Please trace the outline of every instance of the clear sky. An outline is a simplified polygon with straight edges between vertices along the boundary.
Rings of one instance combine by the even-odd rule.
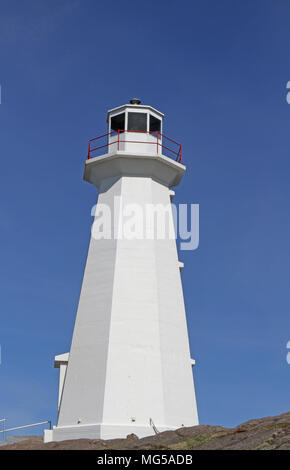
[[[106,111],[136,96],[165,113],[164,133],[182,142],[187,173],[176,192],[175,203],[200,203],[200,245],[197,251],[179,253],[185,267],[182,274],[192,355],[196,360],[195,383],[201,424],[233,426],[245,420],[289,411],[290,366],[286,361],[286,344],[290,337],[289,238],[290,106],[286,101],[286,85],[290,78],[289,48],[290,40],[290,3],[286,0],[179,0],[103,2],[91,0],[0,0],[0,81],[2,89],[0,112],[1,197],[0,202],[1,261],[0,266],[0,341],[2,348],[2,363],[0,367],[0,415],[8,418],[8,424],[17,425],[50,418],[56,420],[58,371],[53,368],[53,356],[69,350],[92,222],[90,211],[96,199],[96,189],[81,180],[89,138],[106,132]]]

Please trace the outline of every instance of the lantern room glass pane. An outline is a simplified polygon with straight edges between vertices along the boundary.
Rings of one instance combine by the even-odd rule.
[[[111,131],[117,131],[119,130],[123,132],[123,131],[125,128],[125,113],[122,113],[115,116],[111,117]]]
[[[131,131],[138,131],[147,132],[147,114],[145,113],[141,113],[129,112],[128,115],[128,130]]]
[[[161,120],[152,115],[150,115],[150,126],[149,128],[150,132],[160,132],[161,130]]]

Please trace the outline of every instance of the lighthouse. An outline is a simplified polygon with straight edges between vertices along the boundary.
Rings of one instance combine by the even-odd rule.
[[[98,439],[123,438],[132,433],[142,437],[165,431],[198,424],[198,418],[192,367],[194,362],[190,355],[186,317],[180,271],[183,265],[178,258],[171,203],[174,192],[171,188],[178,186],[186,169],[182,161],[182,147],[173,139],[163,134],[163,114],[153,107],[141,104],[140,100],[134,98],[130,103],[109,110],[107,116],[108,132],[90,140],[88,156],[85,163],[84,180],[98,188],[98,200],[93,212],[95,216],[83,278],[70,351],[55,357],[55,367],[60,369],[57,426],[45,431],[44,442],[83,438]]]

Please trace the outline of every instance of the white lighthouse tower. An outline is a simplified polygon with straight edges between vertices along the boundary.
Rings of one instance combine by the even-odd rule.
[[[173,218],[170,202],[173,192],[170,188],[178,185],[185,171],[182,161],[181,146],[171,139],[165,138],[162,130],[163,114],[150,106],[141,105],[139,100],[135,99],[128,104],[108,111],[108,134],[90,141],[88,158],[85,163],[84,180],[98,188],[98,201],[95,211],[95,226],[97,233],[92,232],[84,274],[70,352],[55,357],[55,367],[60,367],[60,374],[57,427],[45,432],[45,442],[83,438],[104,439],[125,437],[132,432],[141,437],[161,431],[199,424],[198,419],[190,353],[180,271],[182,266],[178,259],[176,240],[172,236]],[[162,235],[151,229],[153,220],[160,219],[161,214],[166,214],[168,226]],[[136,220],[136,211],[143,214],[144,219],[135,235],[132,230],[132,219]],[[125,232],[124,221],[131,220]],[[151,211],[155,217],[144,217]]]

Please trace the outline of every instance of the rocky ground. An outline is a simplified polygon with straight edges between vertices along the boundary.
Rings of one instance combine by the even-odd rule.
[[[9,445],[1,446],[0,450],[70,450],[74,449],[87,450],[143,450],[147,449],[160,450],[251,450],[283,450],[290,449],[290,412],[277,416],[251,420],[244,423],[234,428],[226,428],[219,426],[202,425],[186,428],[181,428],[175,431],[169,431],[145,438],[139,439],[135,435],[131,435],[124,439],[102,440],[95,440],[85,439],[56,442],[44,444],[41,436],[32,436],[22,441]]]

